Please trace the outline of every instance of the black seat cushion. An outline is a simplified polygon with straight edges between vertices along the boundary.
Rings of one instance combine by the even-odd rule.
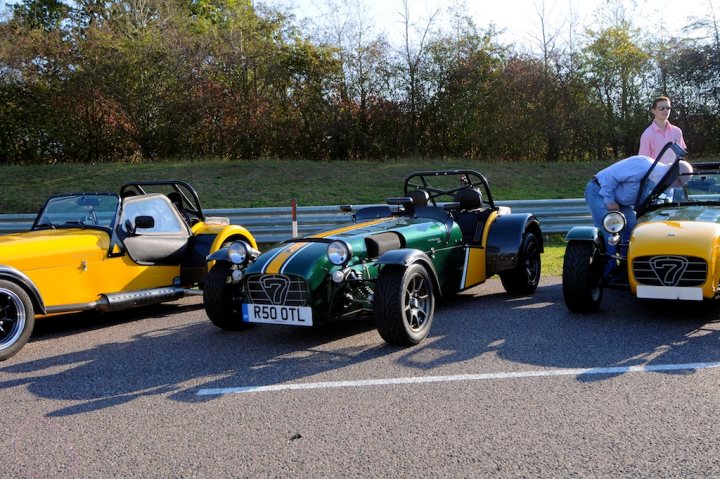
[[[461,190],[457,191],[454,196],[454,201],[461,204],[461,209],[466,210],[473,210],[478,209],[482,207],[482,194],[479,189],[468,188]]]
[[[417,190],[407,191],[406,196],[412,198],[414,206],[427,206],[430,197],[429,193],[425,190],[421,189],[415,189]]]

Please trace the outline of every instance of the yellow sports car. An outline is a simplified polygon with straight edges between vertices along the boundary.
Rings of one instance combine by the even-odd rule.
[[[642,181],[634,208],[638,219],[627,241],[622,240],[628,225],[622,213],[615,211],[608,213],[603,220],[603,231],[594,227],[574,227],[568,233],[563,269],[563,291],[565,304],[572,312],[585,313],[596,311],[600,306],[604,288],[625,289],[638,298],[664,300],[697,301],[715,298],[719,295],[720,273],[720,163],[698,163],[682,165],[686,153],[678,145],[668,143]],[[609,254],[607,244],[617,246],[617,253]]]
[[[228,218],[206,217],[203,213],[196,191],[187,183],[177,180],[127,183],[121,188],[120,193],[89,193],[60,195],[49,198],[38,214],[30,231],[0,237],[0,361],[13,356],[26,344],[32,332],[36,317],[88,310],[111,311],[174,300],[196,292],[207,274],[207,256],[230,242],[243,241],[252,249],[258,248],[255,239],[244,227],[229,224]]]

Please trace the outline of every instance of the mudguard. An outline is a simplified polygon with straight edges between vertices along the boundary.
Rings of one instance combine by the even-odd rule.
[[[33,304],[33,307],[36,315],[42,315],[46,314],[46,309],[42,298],[39,291],[30,278],[20,271],[12,267],[8,266],[0,265],[0,279],[11,281],[22,287],[28,294]]]
[[[252,248],[257,249],[257,244],[254,238],[246,228],[235,225],[207,225],[197,231],[193,248],[193,257],[197,259],[190,264],[197,265],[219,258],[212,259],[208,256],[213,256],[221,250],[222,245],[228,241],[242,240],[249,244]],[[219,259],[224,259],[228,257],[226,254]]]
[[[603,234],[599,228],[592,226],[576,226],[569,230],[565,237],[565,242],[574,241],[582,241],[593,242],[601,253],[605,253],[607,249],[606,246]]]
[[[207,227],[199,232],[199,234],[216,234],[216,237],[211,247],[211,251],[214,251],[220,248],[223,243],[229,240],[237,240],[242,239],[255,249],[258,249],[257,244],[252,234],[244,227],[236,225],[227,225],[220,228],[213,225]]]
[[[601,242],[601,235],[600,230],[596,227],[592,226],[577,226],[570,229],[566,235],[565,238],[566,241],[575,240],[584,240],[596,242]]]
[[[224,247],[226,248],[221,248],[210,254],[206,257],[206,261],[215,261],[231,263],[229,259],[228,250],[230,248]]]
[[[436,292],[442,296],[438,275],[432,260],[423,252],[419,250],[406,248],[402,248],[386,252],[379,257],[376,263],[378,265],[396,265],[406,267],[412,264],[419,263],[424,265],[430,273],[431,278]]]
[[[486,264],[487,277],[515,268],[525,232],[529,230],[536,234],[540,243],[541,254],[544,250],[543,239],[538,219],[533,214],[527,213],[500,215],[491,223],[487,241]]]

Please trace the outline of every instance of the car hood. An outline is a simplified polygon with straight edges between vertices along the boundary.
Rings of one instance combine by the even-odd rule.
[[[659,208],[645,214],[638,222],[677,221],[695,221],[699,222],[720,224],[720,207],[711,207],[704,205],[694,205],[691,206]]]
[[[0,236],[0,265],[10,266],[23,271],[34,269],[55,267],[74,263],[83,260],[91,260],[103,257],[109,246],[109,235],[103,231],[92,229],[73,229],[46,230],[26,232]]]
[[[633,230],[629,255],[633,257],[649,255],[670,254],[702,257],[707,259],[711,258],[720,247],[720,214],[720,210],[714,211],[698,212],[691,208],[683,213],[683,209],[666,211],[664,215],[661,210],[656,211],[653,218],[644,218]]]
[[[365,238],[372,235],[389,231],[397,232],[404,246],[427,251],[432,247],[438,248],[447,241],[448,225],[436,219],[401,217],[383,218],[365,222],[352,224],[307,237],[307,241],[294,241],[264,253],[247,269],[247,273],[294,274],[307,278],[322,273],[323,276],[337,267],[329,262],[326,253],[328,243],[333,240],[343,240],[351,247],[353,254],[353,262],[367,258]]]

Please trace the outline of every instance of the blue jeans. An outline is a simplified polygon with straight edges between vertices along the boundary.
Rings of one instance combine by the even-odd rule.
[[[586,202],[590,210],[594,225],[603,233],[608,254],[616,254],[617,250],[616,246],[609,245],[607,242],[609,235],[602,227],[602,221],[604,217],[609,211],[605,204],[604,199],[600,194],[600,186],[592,180],[587,185],[585,191],[585,196]],[[620,205],[619,211],[627,218],[627,225],[621,233],[621,243],[626,244],[629,242],[630,234],[636,223],[636,216],[632,206]]]

